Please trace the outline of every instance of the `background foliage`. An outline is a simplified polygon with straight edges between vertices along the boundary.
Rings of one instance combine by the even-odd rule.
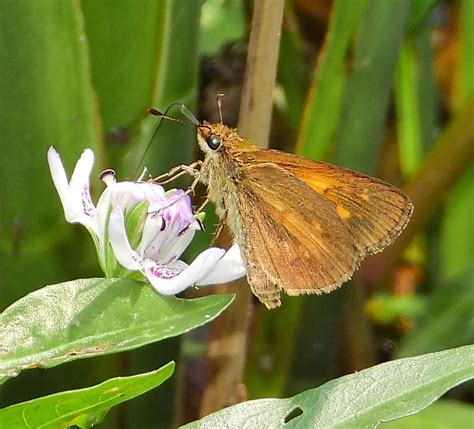
[[[249,399],[288,396],[393,357],[412,356],[474,342],[474,229],[471,225],[474,208],[474,1],[401,0],[317,1],[293,0],[285,4],[271,140],[271,146],[372,174],[404,187],[416,203],[415,216],[406,233],[393,248],[364,265],[353,283],[328,296],[285,299],[282,308],[269,313],[256,306],[252,317],[246,383]],[[128,1],[21,0],[0,2],[0,179],[4,184],[0,193],[0,302],[2,310],[22,296],[45,285],[73,279],[100,275],[91,241],[84,229],[66,224],[47,169],[46,152],[50,144],[59,149],[69,172],[84,147],[91,147],[96,155],[96,173],[109,166],[116,169],[120,178],[136,178],[140,160],[155,130],[157,119],[146,117],[146,107],[165,108],[173,102],[183,102],[201,118],[216,119],[215,95],[224,92],[224,121],[235,125],[244,70],[252,3],[238,0],[154,0]],[[101,427],[156,427],[157,420],[165,427],[197,418],[200,394],[206,385],[206,354],[209,331],[204,329],[134,351],[73,362],[51,369],[26,371],[0,388],[0,407],[47,394],[97,384],[110,377],[151,371],[175,358],[179,375],[157,389],[110,411]],[[143,163],[155,174],[198,157],[192,128],[164,122]],[[449,421],[465,406],[465,422],[473,416],[471,406],[446,401],[440,418]],[[449,393],[450,399],[472,403],[472,386],[464,385]],[[206,247],[214,220],[210,212],[207,218],[208,233],[195,242],[189,257]],[[419,427],[429,427],[434,417],[427,412],[416,415]],[[102,186],[95,180],[96,196]]]

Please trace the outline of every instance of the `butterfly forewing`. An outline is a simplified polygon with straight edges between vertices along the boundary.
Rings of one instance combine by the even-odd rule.
[[[241,153],[238,157],[247,160],[252,159],[256,164],[271,162],[286,170],[297,177],[332,204],[337,214],[347,227],[354,238],[355,244],[362,255],[377,253],[393,242],[407,224],[413,210],[413,205],[407,196],[397,188],[378,179],[325,163],[313,161],[297,156],[271,150],[256,150],[256,151]]]

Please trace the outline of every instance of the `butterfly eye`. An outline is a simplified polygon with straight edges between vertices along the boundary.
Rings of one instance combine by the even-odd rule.
[[[206,138],[206,142],[210,149],[215,150],[216,150],[220,147],[221,143],[221,139],[215,135],[211,134]]]

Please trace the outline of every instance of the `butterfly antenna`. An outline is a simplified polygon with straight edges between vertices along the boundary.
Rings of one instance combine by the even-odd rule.
[[[222,105],[222,97],[225,95],[222,93],[218,93],[217,96],[217,103],[218,111],[220,119],[220,122],[222,126],[223,124]]]
[[[198,127],[201,125],[201,121],[198,120],[194,115],[184,104],[180,103],[175,103],[181,106],[181,112],[189,121],[193,126]]]
[[[148,108],[147,111],[151,114],[158,117],[176,122],[183,123],[188,125],[199,126],[201,125],[201,123],[186,106],[182,103],[176,103],[171,104],[168,108],[165,113],[153,108]],[[167,112],[175,106],[180,106],[180,110],[183,115],[188,119],[188,122],[167,115]]]
[[[153,141],[156,136],[161,125],[164,119],[197,127],[201,125],[201,123],[183,103],[176,102],[171,104],[165,111],[164,113],[154,108],[148,108],[147,112],[152,115],[160,118],[160,121],[153,134],[137,166],[134,176],[137,176],[139,170]],[[188,120],[188,121],[181,120],[168,115],[168,112],[176,106],[180,106],[180,109],[183,114]]]
[[[155,116],[160,117],[160,121],[149,141],[137,166],[134,176],[135,177],[137,176],[140,169],[150,148],[152,143],[155,138],[162,123],[163,119],[167,119],[175,121],[180,122],[180,121],[167,115],[168,111],[172,108],[174,104],[172,104],[165,110],[165,114],[161,112],[156,109],[150,108],[147,109],[147,112]]]

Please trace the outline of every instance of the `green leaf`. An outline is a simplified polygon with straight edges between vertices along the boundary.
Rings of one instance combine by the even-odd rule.
[[[467,168],[456,184],[451,190],[445,205],[444,214],[442,222],[440,237],[441,267],[441,277],[444,279],[451,279],[468,271],[473,262],[474,248],[474,228],[472,228],[472,215],[474,212],[474,163]],[[471,285],[474,284],[471,278]]]
[[[143,345],[181,334],[214,319],[230,304],[234,297],[226,295],[216,295],[190,300],[162,296],[156,293],[149,285],[128,279],[84,279],[48,286],[30,294],[13,304],[0,315],[0,328],[2,335],[0,342],[0,377],[12,377],[27,368],[55,366],[72,360],[134,349]]]
[[[354,59],[352,65],[352,73],[346,84],[343,103],[342,111],[339,121],[338,134],[335,145],[334,162],[346,167],[370,174],[374,169],[384,127],[396,62],[398,58],[399,46],[403,35],[409,7],[409,2],[405,0],[389,0],[385,1],[369,0],[364,18],[360,24],[354,47]]]
[[[367,0],[354,2],[350,8],[345,0],[338,0],[334,4],[325,45],[319,57],[315,68],[314,75],[307,101],[297,145],[299,154],[316,159],[320,159],[327,155],[327,151],[333,142],[339,122],[343,96],[347,79],[346,72],[346,56],[355,32],[366,10]]]
[[[294,150],[295,141],[295,136],[300,128],[306,94],[310,81],[310,70],[306,64],[304,41],[301,31],[297,23],[298,21],[294,7],[290,2],[286,2],[285,6],[284,17],[286,24],[282,26],[281,32],[280,49],[277,74],[278,86],[281,90],[281,95],[275,97],[275,106],[282,115],[292,129],[291,138],[288,135],[287,143],[281,142],[280,149],[289,152]]]
[[[154,106],[164,111],[171,103],[182,102],[192,109],[195,103],[197,89],[199,17],[201,3],[184,0],[162,1],[144,0],[137,3],[126,0],[118,0],[113,3],[84,0],[81,4],[84,13],[85,27],[90,47],[90,58],[93,84],[97,92],[98,103],[109,142],[108,150],[112,163],[122,176],[136,178],[145,165],[153,175],[157,175],[175,165],[191,162],[195,145],[193,128],[175,124],[162,124],[157,141],[152,143],[144,164],[140,161],[145,152],[159,121],[146,113],[146,108]],[[174,116],[175,110],[168,113]]]
[[[191,108],[195,105],[198,58],[198,42],[200,2],[190,2],[186,0],[162,1],[144,0],[137,3],[126,0],[118,0],[113,3],[90,0],[80,2],[84,12],[86,34],[89,40],[92,77],[109,143],[108,150],[112,163],[122,175],[136,179],[145,165],[153,175],[157,175],[175,165],[190,162],[193,154],[195,129],[186,126],[165,124],[161,126],[157,141],[152,143],[146,157],[146,163],[139,165],[159,121],[145,112],[147,108],[153,106],[163,110],[174,102],[184,102]]]
[[[429,21],[423,21],[423,24],[418,26],[417,32],[409,35],[401,46],[395,79],[394,96],[397,115],[397,130],[401,169],[404,176],[414,173],[422,161],[422,157],[431,147],[436,139],[439,128],[437,110],[437,97],[434,74],[432,38],[433,24]],[[417,2],[421,7],[421,0]],[[416,3],[411,3],[413,8]]]
[[[160,385],[173,374],[175,363],[171,362],[157,370],[133,376],[112,378],[98,385],[82,389],[62,392],[21,403],[0,410],[0,428],[35,428],[39,429],[67,427],[71,426],[88,427],[100,422],[111,407],[140,395]]]
[[[136,2],[125,0],[115,0],[112,4],[106,1],[82,0],[80,4],[84,15],[85,30],[89,44],[92,80],[96,93],[105,132],[109,133],[114,129],[114,134],[108,134],[115,143],[126,143],[122,139],[129,136],[131,122],[146,115],[145,111],[152,101],[153,87],[155,83],[156,61],[160,41],[165,30],[161,24],[166,7],[165,1],[143,0]],[[114,150],[113,146],[108,148]]]
[[[474,281],[474,266],[463,275],[436,288],[426,304],[425,317],[416,323],[415,327],[408,335],[404,337],[397,351],[399,357],[411,356],[423,353],[431,352],[474,342]]]
[[[440,400],[428,408],[416,414],[396,420],[395,422],[382,423],[380,429],[445,429],[449,427],[459,429],[472,429],[474,420],[474,406],[459,402],[450,400]]]
[[[421,130],[422,146],[422,150],[425,155],[431,149],[439,135],[441,127],[440,122],[440,106],[439,97],[435,75],[435,66],[433,62],[434,50],[432,43],[433,22],[427,19],[419,28],[416,33],[411,35],[417,57],[416,62],[417,75],[418,79],[417,86],[417,94],[419,102],[419,115]],[[400,157],[404,156],[400,147]],[[400,135],[397,140],[400,142]]]
[[[420,105],[418,97],[418,91],[419,73],[415,48],[411,40],[407,40],[401,46],[395,81],[395,96],[397,111],[397,115],[399,142],[401,155],[401,164],[402,172],[406,175],[412,174],[418,167],[422,159],[422,134],[420,116]]]
[[[318,388],[312,389],[287,399],[265,399],[250,401],[230,407],[185,426],[185,428],[230,428],[236,427],[257,428],[261,427],[284,428],[296,427],[301,428],[374,428],[381,422],[393,420],[416,412],[426,407],[449,389],[456,385],[474,377],[474,346],[466,346],[460,348],[384,363],[362,371],[333,380]]]
[[[460,67],[456,70],[460,75],[456,77],[459,82],[456,97],[458,107],[462,107],[470,97],[474,95],[474,3],[470,0],[463,0],[461,3],[461,8],[459,12],[461,39],[460,45],[462,50]]]
[[[173,103],[180,102],[186,104],[189,109],[194,110],[197,92],[199,23],[200,2],[184,0],[163,1],[164,6],[159,21],[160,35],[158,54],[153,58],[156,68],[152,101],[152,107],[164,110]],[[155,141],[151,142],[149,149],[146,153],[144,164],[152,175],[157,175],[178,164],[187,164],[193,160],[196,145],[195,128],[167,121],[162,121]],[[133,174],[152,138],[159,122],[155,116],[148,115],[140,124],[140,133],[135,141],[125,149],[126,153],[122,166]],[[179,107],[167,112],[172,116],[179,116]],[[182,187],[182,181],[173,182],[173,186]]]
[[[418,30],[420,25],[428,18],[432,11],[440,0],[411,0],[410,11],[407,24],[407,30],[410,32],[414,32]]]
[[[0,181],[15,186],[4,186],[0,196],[0,242],[2,282],[3,287],[0,305],[12,302],[29,291],[34,281],[45,282],[49,279],[64,275],[65,268],[70,261],[67,254],[59,250],[60,245],[64,245],[67,232],[60,203],[50,177],[46,156],[48,146],[53,145],[58,149],[69,173],[84,147],[93,148],[100,165],[102,161],[100,119],[97,114],[94,92],[90,82],[88,54],[79,2],[72,0],[53,0],[42,2],[20,0],[13,2],[0,2],[0,61],[1,67],[0,90],[0,153]],[[82,254],[76,237],[76,252],[81,254],[74,256],[74,265],[84,273],[87,266],[93,259]]]
[[[425,313],[426,311],[426,299],[416,295],[408,295],[402,296],[383,293],[378,293],[369,299],[366,305],[366,310],[371,319],[378,323],[387,325],[395,323],[398,318],[402,317],[413,318]]]
[[[223,2],[222,0],[205,0],[202,5],[201,18],[200,41],[199,47],[202,54],[211,56],[216,55],[223,46],[244,38],[246,26],[244,11],[244,4],[239,0],[227,0]]]

